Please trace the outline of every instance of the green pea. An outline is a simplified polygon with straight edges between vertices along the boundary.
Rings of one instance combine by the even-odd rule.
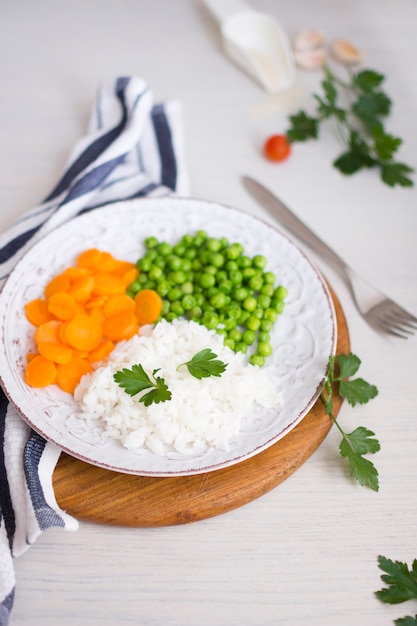
[[[253,265],[258,269],[263,269],[266,267],[267,263],[267,259],[262,255],[255,255],[253,258]]]
[[[268,283],[269,284],[263,284],[261,288],[260,287],[260,292],[262,295],[266,295],[272,298],[272,297],[274,294],[274,287],[272,284]]]
[[[141,257],[136,264],[137,268],[142,272],[149,272],[152,267],[152,260],[146,257]]]
[[[149,271],[149,278],[152,280],[157,280],[161,278],[162,276],[162,269],[156,266],[153,266]]]
[[[214,267],[218,268],[223,266],[225,260],[223,255],[219,252],[210,255],[210,262]]]
[[[171,288],[166,296],[169,301],[172,302],[179,300],[182,296],[183,295],[181,289],[178,287],[171,287]]]
[[[181,289],[184,294],[192,294],[194,289],[194,286],[192,281],[190,281],[188,280],[181,284]]]
[[[159,242],[158,241],[156,237],[152,236],[148,237],[144,240],[145,247],[149,249],[155,248],[157,247]]]
[[[233,284],[233,285],[238,286],[242,285],[243,277],[242,272],[238,270],[232,270],[229,274],[229,278]]]
[[[235,344],[235,352],[241,352],[245,354],[247,351],[247,347],[248,347],[246,343],[242,341]]]
[[[261,367],[265,364],[265,357],[261,355],[257,354],[252,354],[249,358],[249,360],[250,364],[255,365]]]
[[[211,311],[205,311],[203,315],[202,320],[204,326],[209,329],[214,329],[218,326],[219,320],[218,316],[215,312]]]
[[[161,242],[157,247],[157,251],[160,255],[165,257],[169,256],[172,252],[172,247],[169,243],[165,242]]]
[[[128,289],[134,293],[136,296],[136,294],[141,288],[141,283],[138,279],[130,284]]]
[[[271,308],[273,308],[276,312],[277,314],[281,314],[285,307],[285,303],[284,300],[277,300],[275,299],[271,301]]]
[[[200,306],[194,306],[190,309],[187,312],[188,317],[191,319],[196,320],[194,321],[199,320],[201,319],[203,315],[203,311]]]
[[[235,342],[240,342],[242,338],[242,333],[237,328],[234,328],[228,333],[228,337],[234,341]]]
[[[171,284],[168,280],[164,279],[161,279],[157,284],[156,289],[157,293],[163,298],[168,294],[171,288]]]
[[[257,271],[254,268],[250,267],[244,267],[242,270],[243,279],[247,281],[248,281],[257,275]]]
[[[258,274],[256,274],[250,278],[249,283],[249,287],[255,291],[259,291],[262,287],[264,282],[262,276]]]
[[[229,294],[231,291],[233,286],[231,281],[227,279],[225,279],[218,282],[218,286],[219,290],[226,294]]]
[[[270,297],[263,294],[259,294],[258,299],[258,306],[262,308],[263,309],[267,309],[270,307],[271,299]]]
[[[257,318],[253,316],[250,316],[247,321],[246,324],[247,329],[254,331],[256,331],[261,327],[262,329],[261,323],[263,322]]]
[[[186,294],[181,300],[181,304],[185,312],[191,309],[195,306],[195,300],[193,296]]]
[[[239,302],[241,302],[245,301],[245,299],[249,297],[249,290],[245,287],[239,287],[235,289],[234,289],[232,293],[232,297]]]
[[[208,273],[204,272],[201,276],[199,282],[200,285],[204,288],[208,288],[214,286],[215,282],[215,278],[213,274]]]
[[[162,301],[161,314],[165,317],[170,310],[170,302],[167,300],[163,299]]]
[[[227,317],[222,320],[222,324],[223,324],[225,330],[229,332],[237,327],[237,322],[236,318],[232,317]]]
[[[260,327],[263,332],[267,332],[270,333],[273,327],[273,323],[272,321],[263,319],[260,323]]]
[[[242,305],[244,309],[250,312],[254,311],[257,307],[257,303],[256,298],[252,297],[254,296],[249,296],[243,301]]]
[[[186,247],[184,244],[185,243],[178,243],[173,246],[173,253],[179,257],[183,257],[185,253]]]
[[[238,271],[239,267],[237,263],[234,261],[228,261],[225,265],[225,269],[229,272]]]
[[[274,293],[274,297],[279,300],[283,300],[287,297],[288,293],[288,291],[284,286],[280,285],[281,286],[278,286]]]
[[[197,251],[195,247],[186,249],[185,253],[184,254],[184,258],[189,259],[187,260],[193,261],[195,260],[197,256]]]
[[[259,343],[264,342],[270,342],[270,334],[266,332],[262,331],[260,331],[258,335],[258,341]]]
[[[176,300],[177,301],[172,302],[170,306],[170,312],[172,312],[178,315],[178,316],[182,316],[184,313],[185,312],[183,307],[180,301]]]
[[[247,344],[247,345],[251,345],[255,342],[256,336],[256,332],[250,329],[248,329],[243,332],[242,337],[243,342]]]
[[[224,345],[232,350],[234,350],[235,346],[235,342],[231,339],[228,337],[224,339]]]
[[[272,347],[270,343],[265,341],[262,341],[258,343],[257,348],[257,353],[262,356],[266,357],[271,355],[272,353]]]
[[[246,255],[242,255],[238,257],[237,261],[239,268],[241,268],[250,267],[252,263],[251,259],[247,256]]]
[[[235,260],[242,254],[244,250],[242,245],[238,243],[232,243],[226,251],[226,257],[232,260]]]
[[[278,314],[277,311],[272,308],[266,308],[265,312],[264,313],[264,319],[267,320],[268,320],[274,323],[277,319]]]
[[[218,239],[211,237],[209,237],[206,242],[206,248],[211,252],[218,252],[221,248],[221,243]]]
[[[265,272],[263,275],[265,285],[266,284],[274,284],[276,281],[276,275],[272,272]]]
[[[175,313],[170,311],[165,317],[165,319],[169,322],[173,321],[173,320],[178,318],[179,317],[178,314]]]
[[[219,291],[210,298],[210,302],[216,309],[220,309],[224,307],[226,303],[226,297],[224,293],[220,291]]]

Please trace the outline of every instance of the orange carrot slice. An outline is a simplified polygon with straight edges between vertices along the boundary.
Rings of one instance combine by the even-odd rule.
[[[45,387],[55,382],[57,374],[57,368],[53,362],[40,355],[37,355],[29,361],[26,367],[25,376],[26,383],[31,386],[38,388]]]
[[[83,375],[90,373],[92,370],[91,364],[85,359],[75,356],[74,356],[68,364],[57,365],[56,383],[60,388],[62,390],[69,393],[73,393],[80,381]]]
[[[35,332],[35,340],[37,344],[41,342],[56,342],[60,341],[59,332],[62,322],[56,320],[52,320],[40,325]]]
[[[100,325],[88,315],[81,314],[76,316],[67,323],[65,329],[65,337],[69,345],[77,350],[88,352],[95,349],[100,345],[102,338],[102,329]]]
[[[109,296],[124,293],[126,288],[124,283],[122,279],[109,273],[98,273],[94,275],[94,282],[93,293],[96,295],[100,295]]]
[[[44,292],[46,298],[50,298],[54,294],[58,292],[64,292],[68,290],[70,283],[69,278],[62,273],[52,279],[46,286]]]
[[[103,332],[104,336],[112,341],[120,341],[130,339],[138,332],[139,328],[138,322],[136,316],[133,312],[125,312],[105,319],[103,323]]]
[[[73,350],[69,347],[57,342],[40,342],[36,345],[41,356],[55,363],[65,364],[70,362],[73,355]]]
[[[117,294],[117,295],[109,297],[103,307],[103,312],[106,317],[111,317],[118,314],[126,312],[134,312],[135,308],[135,303],[133,299],[129,296],[125,294]]]
[[[75,298],[70,294],[66,292],[57,292],[49,297],[47,306],[48,310],[53,316],[59,320],[65,321],[73,318],[77,310]]]
[[[87,357],[88,361],[93,363],[104,360],[112,351],[114,347],[114,342],[110,340],[104,340],[96,349],[88,353]]]
[[[93,277],[91,275],[82,277],[74,281],[69,288],[69,294],[72,295],[77,302],[84,303],[89,299],[92,293],[95,282]]]
[[[40,298],[36,298],[25,305],[25,315],[29,322],[35,326],[39,326],[44,323],[51,320],[52,317],[47,308],[47,303],[44,299]]]
[[[136,308],[136,315],[139,325],[151,324],[157,321],[161,313],[162,307],[162,300],[156,291],[149,289],[143,289],[137,293],[134,299]]]

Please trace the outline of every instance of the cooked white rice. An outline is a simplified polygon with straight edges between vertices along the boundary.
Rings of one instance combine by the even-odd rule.
[[[118,345],[103,365],[91,374],[84,376],[76,390],[74,396],[80,407],[80,417],[86,420],[89,425],[101,425],[108,436],[119,439],[128,450],[140,451],[146,448],[159,455],[165,455],[169,449],[182,454],[193,454],[210,446],[228,451],[230,440],[238,434],[244,415],[250,415],[255,405],[269,408],[280,405],[280,396],[267,366],[262,368],[247,364],[245,355],[235,353],[223,345],[223,340],[219,335],[194,322],[176,320],[170,323],[162,321],[155,326],[143,327],[140,335]],[[164,378],[172,395],[171,400],[146,407],[139,399],[142,394],[131,397],[114,381],[113,376],[116,371],[140,363],[148,374],[159,367],[158,376]],[[190,360],[195,354],[205,348],[209,348],[228,366],[220,377],[211,377],[200,380],[192,376],[185,366],[177,370],[178,365]]]

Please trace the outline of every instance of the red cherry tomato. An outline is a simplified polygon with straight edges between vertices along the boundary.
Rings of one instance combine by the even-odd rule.
[[[291,147],[286,136],[277,134],[269,137],[265,142],[263,148],[263,153],[266,158],[271,161],[278,162],[285,160],[290,155],[291,151]]]

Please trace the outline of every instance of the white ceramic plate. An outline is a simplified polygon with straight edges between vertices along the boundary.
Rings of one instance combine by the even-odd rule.
[[[336,323],[332,299],[321,276],[302,251],[284,235],[268,224],[242,211],[206,201],[174,198],[154,198],[137,200],[109,205],[81,216],[52,231],[30,249],[10,275],[0,295],[0,326],[2,337],[0,348],[0,375],[3,388],[18,411],[34,430],[70,454],[94,465],[125,473],[155,476],[166,476],[202,473],[232,465],[258,453],[282,438],[301,421],[316,401],[325,378],[329,355],[336,351]],[[289,291],[284,313],[279,316],[271,337],[274,351],[269,360],[276,373],[276,384],[282,395],[283,407],[277,412],[251,412],[243,421],[241,431],[227,452],[211,448],[195,456],[183,456],[172,453],[162,457],[146,450],[138,454],[127,450],[119,442],[87,429],[84,421],[77,418],[77,406],[71,395],[54,386],[43,389],[33,389],[24,382],[26,355],[33,347],[33,329],[24,316],[24,304],[41,295],[48,280],[66,267],[73,264],[78,253],[90,247],[111,251],[118,258],[135,261],[144,253],[143,240],[150,235],[172,243],[187,233],[193,233],[198,229],[204,229],[213,237],[225,237],[243,244],[247,255],[264,254],[268,260],[268,268]]]

